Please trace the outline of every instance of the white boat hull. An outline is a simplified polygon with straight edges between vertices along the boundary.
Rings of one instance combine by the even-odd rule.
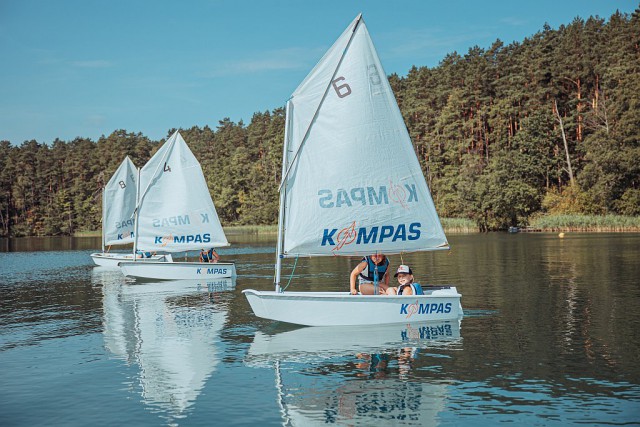
[[[235,264],[231,263],[172,262],[171,263],[155,262],[136,262],[128,261],[118,263],[121,270],[125,276],[140,279],[173,280],[191,280],[227,278],[232,278],[236,276],[235,268]]]
[[[96,265],[103,267],[118,268],[118,262],[133,261],[133,254],[117,253],[92,253],[91,257]],[[149,258],[138,258],[138,261],[147,262],[172,262],[172,258],[170,254],[163,254],[161,255],[155,255]]]
[[[393,324],[449,320],[458,319],[464,315],[460,301],[461,296],[454,287],[439,287],[431,289],[424,287],[425,295],[399,296],[375,295],[351,295],[346,292],[288,292],[260,291],[249,289],[243,291],[256,316],[272,320],[308,326],[335,326]]]

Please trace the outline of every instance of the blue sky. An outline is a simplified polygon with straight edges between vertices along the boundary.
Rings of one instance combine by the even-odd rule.
[[[68,142],[79,136],[95,140],[118,129],[141,133],[155,140],[166,137],[170,128],[216,127],[223,118],[249,123],[254,113],[280,107],[324,53],[358,13],[362,12],[387,74],[406,75],[411,65],[435,67],[446,54],[455,51],[464,55],[474,44],[486,49],[498,38],[507,44],[535,34],[547,22],[553,28],[569,23],[577,16],[585,18],[593,14],[607,19],[616,9],[631,14],[638,6],[637,1],[621,0],[452,1],[410,0],[360,1],[304,0],[148,0],[0,0],[0,139],[19,145],[26,140],[50,143],[57,137]]]

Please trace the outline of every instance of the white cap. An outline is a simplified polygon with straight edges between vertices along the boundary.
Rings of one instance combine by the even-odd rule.
[[[396,274],[393,276],[396,277],[401,273],[408,274],[412,274],[412,271],[410,267],[406,265],[400,265],[397,270]]]

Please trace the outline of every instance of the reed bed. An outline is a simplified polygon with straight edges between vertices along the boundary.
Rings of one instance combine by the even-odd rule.
[[[472,220],[465,218],[441,218],[441,223],[444,229],[445,233],[475,233],[480,231],[476,223]]]
[[[552,231],[557,232],[561,231],[582,232],[636,232],[640,231],[640,217],[625,216],[617,215],[605,215],[601,216],[591,215],[574,215],[548,215],[539,217],[532,220],[530,225],[535,228],[540,228],[544,231]]]
[[[73,233],[74,238],[75,237],[100,237],[101,235],[101,230],[85,230],[83,231],[77,231]]]
[[[223,227],[225,234],[231,234],[229,235],[238,234],[277,234],[277,225],[237,225],[235,226],[225,226]]]

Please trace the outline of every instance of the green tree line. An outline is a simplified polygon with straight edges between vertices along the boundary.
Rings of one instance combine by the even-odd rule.
[[[390,80],[441,217],[473,219],[481,230],[503,229],[511,225],[526,225],[534,217],[545,214],[640,215],[640,8],[631,14],[614,13],[608,20],[597,17],[579,18],[554,30],[548,26],[527,39],[507,45],[497,39],[490,48],[472,47],[466,54],[450,53],[435,67],[413,67],[405,77],[390,75]],[[0,236],[62,235],[101,228],[101,189],[127,154],[141,167],[162,144],[137,133],[118,130],[95,141],[81,137],[70,141],[56,140],[49,145],[30,140],[17,147],[4,140],[0,142]],[[222,225],[259,225],[276,223],[285,110],[278,108],[272,111],[255,113],[248,125],[224,119],[215,127],[183,129],[181,133],[202,165]]]

